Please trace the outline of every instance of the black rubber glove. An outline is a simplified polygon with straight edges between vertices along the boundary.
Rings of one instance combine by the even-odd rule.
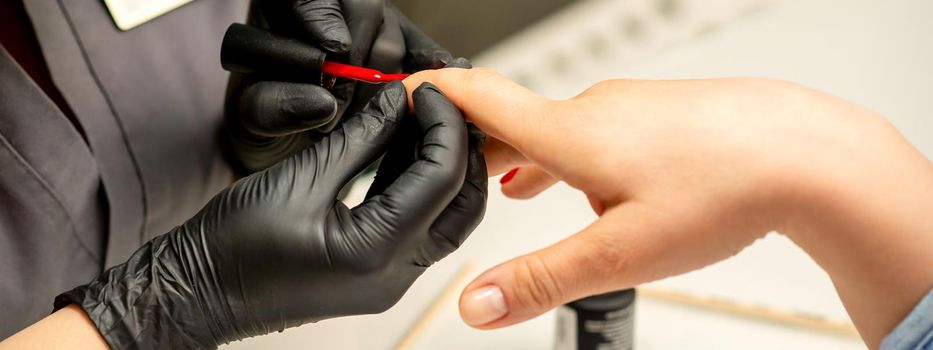
[[[229,155],[238,173],[244,175],[267,167],[305,148],[337,125],[344,114],[360,110],[378,90],[381,86],[340,79],[327,91],[318,77],[251,75],[232,74],[228,88],[226,106],[229,135]],[[298,38],[319,46],[331,53],[327,59],[374,68],[387,73],[408,72],[432,68],[440,68],[450,61],[451,55],[423,33],[383,0],[253,0],[248,24],[268,29],[280,35]]]
[[[425,84],[414,92],[415,118],[405,118],[417,123],[418,147],[402,144],[390,153],[400,154],[415,150],[416,157],[391,163],[401,171],[379,173],[381,187],[371,192],[363,203],[351,210],[335,198],[338,189],[386,149],[402,125],[408,106],[404,86],[397,82],[388,85],[367,107],[308,149],[269,168],[240,180],[210,201],[196,216],[177,228],[145,244],[125,263],[110,269],[95,280],[56,298],[56,309],[73,302],[83,308],[112,348],[205,348],[332,317],[382,312],[394,304],[429,265],[453,251],[479,223],[484,211],[486,195],[485,162],[482,155],[483,134],[468,132],[461,114],[433,85]]]

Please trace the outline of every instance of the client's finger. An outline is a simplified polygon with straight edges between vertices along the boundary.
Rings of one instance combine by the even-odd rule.
[[[489,177],[501,174],[522,165],[530,164],[528,160],[519,152],[513,147],[497,139],[491,137],[487,137],[484,150]]]
[[[526,166],[515,168],[502,178],[502,192],[508,197],[515,199],[528,199],[533,198],[559,181],[559,180],[539,167],[534,165],[526,165]]]
[[[437,70],[429,70],[416,73],[404,80],[405,85],[413,88],[426,81],[432,82],[445,92],[453,103],[464,113],[466,117],[490,136],[516,148],[527,156],[551,154],[563,148],[561,134],[564,127],[557,123],[555,102],[539,96],[490,69],[486,68],[460,69],[448,68]]]

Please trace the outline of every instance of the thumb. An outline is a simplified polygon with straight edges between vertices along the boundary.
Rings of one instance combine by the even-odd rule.
[[[339,128],[324,136],[313,146],[303,151],[298,159],[305,164],[305,168],[317,175],[325,175],[314,182],[320,185],[315,189],[322,198],[335,198],[343,186],[384,153],[396,133],[407,110],[406,93],[402,84],[395,82],[385,85],[381,91],[369,101],[363,110],[348,118],[340,124]]]
[[[635,210],[608,213],[584,230],[552,246],[514,259],[499,265],[483,273],[466,287],[460,298],[460,311],[462,319],[471,326],[482,329],[498,328],[521,322],[542,314],[558,306],[588,296],[631,287],[640,282],[642,278],[637,271],[627,268],[634,261],[641,261],[636,237],[650,237],[646,232],[621,225],[628,220],[634,220]],[[621,235],[622,231],[634,235]]]
[[[263,137],[276,137],[317,128],[330,122],[336,117],[337,103],[333,96],[325,89],[317,85],[271,81],[261,81],[250,85],[244,90],[237,104],[242,123],[246,130]]]

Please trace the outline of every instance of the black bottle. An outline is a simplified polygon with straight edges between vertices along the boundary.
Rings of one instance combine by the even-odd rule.
[[[562,306],[557,309],[557,322],[555,350],[628,350],[633,349],[634,311],[636,292],[634,288],[587,297]]]

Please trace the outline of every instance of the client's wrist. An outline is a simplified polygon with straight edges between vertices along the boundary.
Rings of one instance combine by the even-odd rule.
[[[766,118],[777,120],[767,125],[771,129],[763,142],[764,155],[758,170],[762,190],[771,205],[766,209],[774,229],[788,235],[794,240],[812,232],[825,232],[838,221],[845,220],[864,208],[857,207],[866,201],[863,190],[872,187],[880,181],[889,181],[871,169],[883,164],[884,153],[895,142],[900,135],[880,116],[841,99],[792,83],[773,81],[765,94],[773,94],[778,102]]]

